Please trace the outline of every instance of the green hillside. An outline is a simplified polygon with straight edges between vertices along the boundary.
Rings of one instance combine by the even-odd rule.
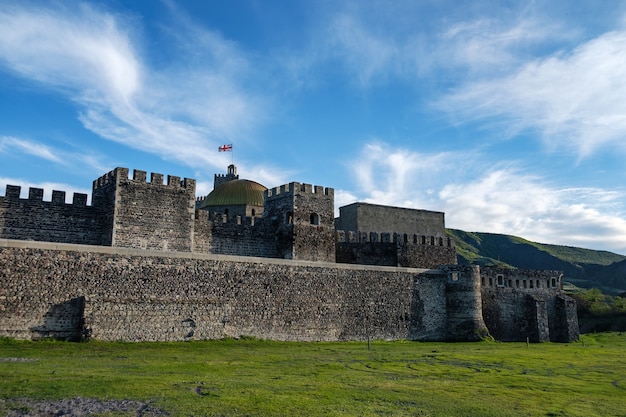
[[[594,287],[602,289],[604,293],[617,294],[626,291],[626,256],[616,254],[611,252],[564,246],[536,243],[514,236],[498,234],[477,232],[468,232],[448,228],[447,233],[455,239],[458,262],[462,264],[495,265],[521,269],[550,269],[563,271],[565,279],[579,287],[590,288]]]

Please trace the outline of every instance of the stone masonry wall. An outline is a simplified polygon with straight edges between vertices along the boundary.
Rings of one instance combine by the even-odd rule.
[[[339,208],[340,216],[336,220],[336,230],[356,231],[360,230],[378,232],[394,232],[410,234],[421,234],[429,236],[446,237],[444,213],[432,211],[385,206],[358,202]]]
[[[195,214],[194,235],[194,252],[242,256],[263,257],[277,258],[276,244],[274,236],[268,231],[267,218],[246,217],[225,215],[213,213],[203,210],[197,210]]]
[[[0,335],[22,338],[40,337],[60,331],[82,333],[101,340],[184,340],[229,337],[245,335],[278,340],[360,340],[368,338],[427,340],[444,340],[448,339],[446,309],[446,276],[426,270],[345,265],[183,253],[168,253],[130,249],[0,240]],[[71,314],[66,305],[76,299],[84,299],[84,325]]]
[[[436,268],[442,265],[457,264],[456,251],[452,240],[447,237],[441,237],[392,233],[360,232],[354,232],[336,231],[336,261],[340,263],[397,266],[420,268]]]
[[[112,246],[190,252],[192,248],[195,205],[195,180],[189,179],[180,180],[180,177],[169,176],[165,185],[162,174],[152,173],[149,184],[146,180],[146,171],[134,170],[133,179],[129,179],[126,172],[119,170],[117,176],[117,187],[115,201],[113,240]]]
[[[335,262],[334,209],[334,189],[320,186],[312,186],[308,184],[300,184],[299,188],[296,182],[293,240],[295,259],[326,262]]]
[[[264,217],[268,219],[269,232],[268,239],[275,238],[278,257],[287,259],[331,262],[335,262],[334,217],[334,189],[294,182],[265,191],[265,206]]]
[[[482,267],[481,273],[482,310],[485,322],[491,333],[497,340],[508,341],[523,341],[528,338],[531,342],[541,342],[545,341],[566,342],[577,340],[579,336],[578,323],[575,307],[575,301],[561,293],[561,271],[515,270],[492,267]]]
[[[483,319],[481,290],[480,287],[480,268],[477,266],[466,266],[448,265],[440,267],[447,275],[446,293],[447,327],[448,334],[447,339],[454,341],[476,341],[490,334]]]
[[[24,199],[20,198],[21,187],[8,185],[4,197],[0,197],[0,238],[97,245],[104,244],[101,217],[97,208],[87,205],[87,195],[77,193],[73,194],[73,202],[69,204],[65,202],[66,193],[61,191],[53,191],[51,201],[43,201],[43,189],[35,188],[30,188],[28,198]]]

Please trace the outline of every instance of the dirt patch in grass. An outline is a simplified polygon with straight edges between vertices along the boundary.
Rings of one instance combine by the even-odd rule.
[[[105,401],[101,400],[77,397],[72,399],[66,399],[42,401],[27,399],[0,400],[0,410],[6,410],[6,417],[16,417],[33,416],[31,417],[56,416],[72,417],[113,415],[120,416],[138,416],[148,417],[165,416],[170,415],[163,411],[146,403],[137,401],[125,400],[111,400]]]

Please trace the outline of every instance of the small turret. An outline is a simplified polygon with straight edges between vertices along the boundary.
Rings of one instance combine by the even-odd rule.
[[[218,187],[218,186],[222,184],[230,181],[239,179],[239,175],[237,173],[237,168],[234,164],[230,164],[227,169],[227,174],[214,174],[214,189]]]

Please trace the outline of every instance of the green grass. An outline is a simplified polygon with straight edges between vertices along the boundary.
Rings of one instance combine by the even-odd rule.
[[[608,333],[582,336],[582,342],[569,344],[481,343],[425,343],[402,341],[393,342],[373,341],[369,351],[365,342],[321,343],[272,342],[247,339],[177,343],[108,343],[92,341],[85,343],[0,341],[0,399],[22,398],[45,399],[73,398],[126,399],[146,401],[176,416],[206,415],[211,416],[347,415],[372,416],[626,416],[626,334]]]

